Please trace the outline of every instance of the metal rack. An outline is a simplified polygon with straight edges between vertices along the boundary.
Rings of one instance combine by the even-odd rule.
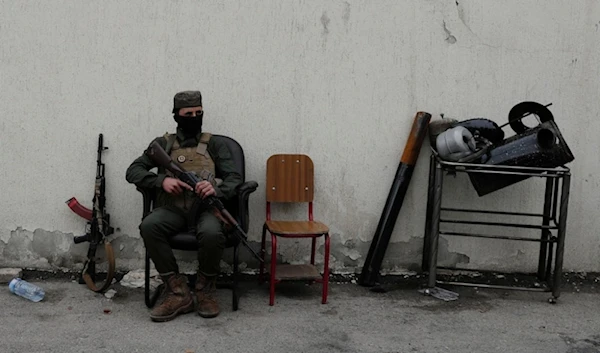
[[[476,164],[443,161],[433,152],[430,159],[430,166],[422,267],[423,271],[428,271],[428,287],[433,288],[437,283],[464,286],[545,292],[552,292],[551,303],[555,303],[560,294],[570,182],[571,172],[567,167],[545,168]],[[437,266],[439,235],[472,237],[518,241],[536,242],[540,243],[537,273],[538,280],[547,283],[545,288],[508,286],[462,282],[442,281],[436,278],[438,269],[453,269]],[[460,208],[442,207],[442,197],[444,174],[465,173],[478,173],[542,178],[546,180],[543,210],[541,214]],[[540,229],[540,237],[515,237],[508,235],[497,235],[448,231],[439,231],[442,223],[461,225],[480,225],[494,227]],[[540,224],[459,220],[447,217],[446,212],[454,213],[491,214],[500,216],[524,217],[541,218]]]

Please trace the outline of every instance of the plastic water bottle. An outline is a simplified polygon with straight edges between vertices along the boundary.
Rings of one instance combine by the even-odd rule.
[[[14,278],[9,284],[9,290],[13,293],[30,300],[34,302],[40,302],[44,297],[45,293],[43,289],[35,285],[25,281],[20,278]]]

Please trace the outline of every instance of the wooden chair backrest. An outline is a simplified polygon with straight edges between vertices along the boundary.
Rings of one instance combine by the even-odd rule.
[[[266,202],[312,202],[314,195],[314,166],[312,161],[309,156],[302,154],[278,154],[270,156],[267,162]]]

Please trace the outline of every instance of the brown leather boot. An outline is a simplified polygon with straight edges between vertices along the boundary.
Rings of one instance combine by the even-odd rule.
[[[216,276],[210,277],[206,277],[199,273],[196,281],[195,292],[197,300],[197,311],[200,316],[204,318],[215,318],[219,313],[219,307],[215,296],[216,294]]]
[[[193,298],[187,284],[186,277],[180,274],[174,274],[172,275],[164,276],[163,280],[165,284],[165,291],[162,302],[152,310],[150,316],[152,321],[159,322],[169,321],[181,314],[188,313],[194,310],[194,303]]]

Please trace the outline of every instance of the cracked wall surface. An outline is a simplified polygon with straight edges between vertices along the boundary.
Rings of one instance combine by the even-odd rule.
[[[2,85],[0,179],[0,265],[46,269],[80,269],[87,251],[86,244],[73,244],[72,237],[85,233],[85,222],[63,204],[70,196],[91,207],[98,133],[104,133],[107,186],[107,209],[116,232],[112,237],[119,270],[137,269],[143,266],[144,249],[138,228],[142,213],[141,196],[125,179],[125,170],[154,138],[174,129],[171,111],[173,93],[194,88],[203,91],[205,131],[234,137],[246,151],[247,180],[257,180],[260,188],[250,196],[250,242],[258,250],[265,213],[265,164],[269,156],[276,153],[307,153],[315,164],[315,218],[331,227],[331,266],[336,272],[358,272],[362,267],[394,177],[415,113],[420,110],[460,120],[483,117],[505,125],[510,108],[523,100],[549,104],[558,126],[576,158],[570,165],[572,177],[564,266],[566,270],[600,271],[600,240],[597,236],[600,186],[598,150],[600,71],[600,3],[587,0],[480,1],[470,0],[387,1],[318,1],[286,2],[271,0],[258,3],[194,1],[154,2],[30,1],[0,1],[0,81]],[[421,263],[425,217],[429,143],[425,141],[383,262],[382,272],[418,271]],[[440,263],[449,266],[525,272],[536,269],[537,245],[442,236],[439,249]],[[479,198],[466,177],[446,178],[444,204],[511,211],[540,212],[543,204],[543,184],[532,179]],[[296,264],[309,260],[309,242],[281,240],[277,260]],[[276,215],[283,218],[306,217],[306,209],[279,207]],[[185,269],[194,269],[195,255],[178,253]],[[256,270],[257,263],[242,249],[243,269]],[[224,254],[223,268],[227,270],[232,258],[230,250]],[[318,241],[317,262],[322,264],[323,242]],[[524,230],[509,231],[521,237],[533,234]]]

